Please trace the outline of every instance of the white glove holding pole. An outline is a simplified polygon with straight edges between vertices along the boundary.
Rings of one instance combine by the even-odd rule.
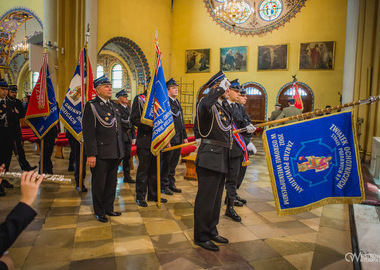
[[[249,152],[255,154],[257,151],[256,147],[254,146],[252,142],[250,142],[247,146],[248,153]]]
[[[251,124],[245,127],[245,128],[247,131],[247,133],[254,133],[256,129],[256,127],[255,127]]]
[[[229,79],[225,78],[220,82],[219,87],[220,87],[224,89],[226,91],[231,84],[228,80]]]
[[[197,144],[200,144],[201,142],[201,138],[197,138],[199,139],[196,139]]]

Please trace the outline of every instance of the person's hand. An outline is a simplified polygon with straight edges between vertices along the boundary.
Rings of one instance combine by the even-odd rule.
[[[11,270],[15,269],[14,266],[14,264],[9,254],[6,254],[0,257],[0,261],[4,262],[9,270]]]
[[[197,138],[196,140],[197,144],[200,144],[201,142],[201,138]]]
[[[220,82],[219,87],[223,88],[225,91],[228,89],[231,84],[226,77]]]
[[[256,147],[254,146],[252,142],[250,142],[247,146],[247,150],[252,153],[255,154],[257,151]]]
[[[256,129],[256,127],[255,127],[251,124],[245,127],[247,131],[247,133],[254,133]]]
[[[35,200],[37,195],[38,189],[43,179],[43,178],[42,174],[37,180],[38,173],[33,171],[28,171],[30,172],[23,172],[21,176],[21,180],[20,184],[21,188],[21,197],[20,202],[22,202],[30,206]]]
[[[132,145],[135,145],[136,143],[136,139],[132,139]]]
[[[89,156],[91,157],[87,157],[87,164],[90,168],[94,168],[96,165],[96,156]]]
[[[184,139],[183,142],[184,143],[188,143],[189,142],[188,139]]]
[[[166,148],[170,148],[171,146],[170,142],[169,142],[166,147]]]
[[[2,164],[0,167],[0,173],[5,172],[5,164]],[[2,181],[2,180],[0,177],[0,185]]]

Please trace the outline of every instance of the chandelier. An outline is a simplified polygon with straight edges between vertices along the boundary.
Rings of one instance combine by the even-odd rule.
[[[24,41],[22,42],[17,43],[12,46],[12,49],[14,53],[23,53],[25,58],[27,58],[28,51],[27,36],[26,37],[27,21],[28,16],[25,12],[23,15],[24,21],[25,19],[24,28]]]
[[[254,13],[254,8],[250,6],[251,5],[244,0],[237,1],[239,0],[218,0],[221,4],[217,6],[215,6],[214,11],[213,9],[215,15],[220,19],[234,27],[237,25],[235,24],[241,24],[248,20],[249,16]]]

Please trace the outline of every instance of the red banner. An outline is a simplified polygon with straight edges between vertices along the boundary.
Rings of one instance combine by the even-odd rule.
[[[294,82],[293,87],[293,88],[295,91],[295,93],[293,97],[295,100],[295,107],[299,109],[303,110],[303,105],[301,97],[299,93],[299,89],[298,82]]]

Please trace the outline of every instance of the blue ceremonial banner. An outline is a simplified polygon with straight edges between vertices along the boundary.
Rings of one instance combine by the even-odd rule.
[[[356,139],[355,125],[351,111],[339,113],[269,129],[264,132],[263,139],[274,198],[278,215],[289,215],[304,212],[331,203],[344,203],[348,204],[359,203],[364,200],[364,190],[358,150]]]
[[[84,47],[80,54],[80,58],[77,65],[71,82],[62,105],[59,115],[61,121],[68,131],[79,141],[82,139],[82,110],[85,102],[92,99],[94,96],[94,91],[92,85],[92,73],[86,50]]]
[[[49,107],[49,114],[47,115],[41,116],[30,114],[26,116],[26,120],[29,125],[33,130],[36,135],[39,139],[43,139],[46,134],[53,126],[57,124],[58,120],[58,106],[55,97],[55,95],[47,63],[47,59],[44,63],[46,66],[46,75],[44,72],[40,73],[40,77],[38,81],[39,81],[46,86],[47,98],[47,103]],[[39,90],[39,86],[36,86],[33,91]],[[33,92],[32,95],[33,97]]]
[[[46,86],[48,99],[49,109],[49,114],[50,115],[33,118],[28,118],[28,120],[27,120],[32,128],[39,139],[42,139],[46,134],[53,126],[57,124],[58,120],[58,106],[55,97],[55,95],[52,83],[50,76],[50,73],[47,64],[46,69]]]
[[[157,156],[162,149],[170,142],[171,138],[175,135],[175,131],[173,119],[167,90],[161,60],[161,54],[158,49],[158,56],[157,65],[151,90],[148,94],[146,100],[141,118],[141,122],[147,125],[153,126],[153,130],[151,147],[151,151],[153,155]]]

